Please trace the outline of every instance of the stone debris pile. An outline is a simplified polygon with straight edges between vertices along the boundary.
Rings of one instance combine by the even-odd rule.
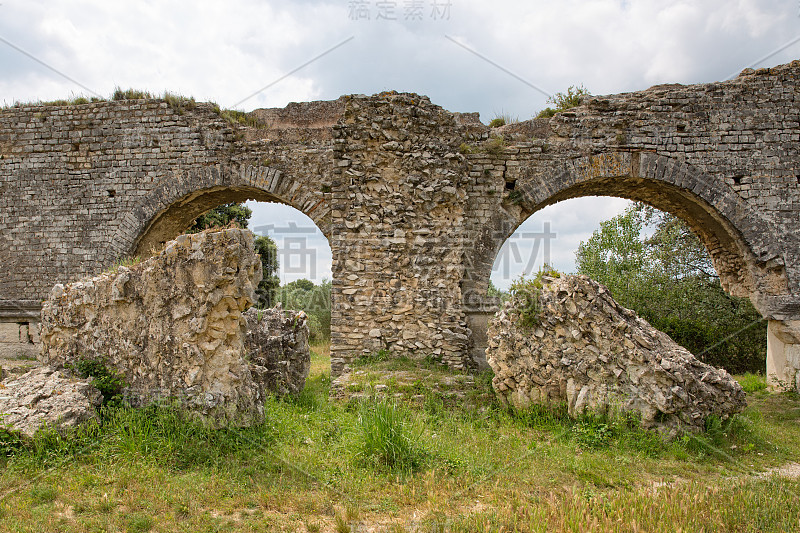
[[[244,423],[261,415],[265,396],[273,392],[295,392],[303,388],[305,375],[294,370],[279,380],[271,368],[282,365],[294,369],[295,362],[282,361],[284,356],[308,360],[308,327],[302,315],[288,323],[270,319],[263,323],[245,318],[245,311],[254,303],[254,292],[262,276],[261,263],[254,251],[253,234],[245,230],[227,229],[180,236],[166,244],[163,251],[134,266],[118,268],[90,279],[54,287],[42,310],[42,362],[60,368],[81,358],[101,360],[121,373],[127,385],[124,392],[131,405],[142,405],[159,400],[178,400],[186,407],[205,417]],[[280,325],[280,332],[269,335],[262,333],[248,338],[247,325],[263,332],[274,324]],[[267,343],[259,348],[253,344],[261,340]],[[258,355],[251,360],[247,355],[254,352]],[[267,311],[264,316],[273,317],[273,311]],[[274,347],[280,353],[268,353]]]
[[[11,376],[0,383],[0,427],[32,437],[40,428],[67,429],[96,418],[96,407],[100,405],[102,398],[101,393],[91,384],[89,379],[69,378],[58,371],[48,367],[39,367],[21,376]]]
[[[588,410],[595,412],[635,412],[640,416],[642,427],[658,429],[673,436],[685,430],[701,430],[709,416],[714,415],[724,418],[742,410],[746,405],[745,394],[737,382],[725,371],[705,364],[636,314],[615,302],[606,288],[585,276],[544,277],[540,279],[541,289],[531,288],[528,312],[533,312],[532,323],[524,327],[520,322],[525,312],[526,298],[518,295],[509,300],[490,323],[487,359],[494,372],[493,387],[502,400],[520,408],[533,404],[566,405],[570,414],[574,416]]]

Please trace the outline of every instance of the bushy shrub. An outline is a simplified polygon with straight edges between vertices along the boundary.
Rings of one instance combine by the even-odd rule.
[[[539,300],[543,286],[542,281],[544,276],[556,278],[560,277],[560,273],[548,265],[545,264],[535,277],[531,279],[521,276],[511,284],[509,291],[513,306],[517,316],[519,326],[526,328],[532,328],[536,326],[540,323],[541,304]]]

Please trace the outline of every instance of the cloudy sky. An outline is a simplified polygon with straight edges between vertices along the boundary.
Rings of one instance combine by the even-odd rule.
[[[180,93],[247,111],[261,107],[281,107],[292,101],[334,99],[343,94],[392,90],[418,92],[451,111],[479,111],[485,123],[501,112],[525,120],[547,105],[547,95],[581,83],[595,95],[640,90],[659,83],[696,83],[727,79],[748,66],[771,66],[800,58],[800,7],[797,0],[599,0],[522,1],[452,0],[225,1],[151,2],[1,0],[0,11],[0,103],[56,99],[80,94],[110,96],[115,86]],[[561,271],[574,269],[574,249],[603,221],[623,209],[626,202],[608,197],[566,201],[534,215],[519,232],[540,233],[546,221],[557,236],[551,244],[551,260]],[[305,277],[329,276],[330,255],[321,237],[295,230],[310,223],[282,206],[256,205],[253,225],[283,229],[291,248],[321,248],[315,257],[316,272],[306,272]],[[498,262],[494,280],[503,287],[530,262],[531,248],[519,237],[500,256],[511,263],[509,271]],[[303,276],[298,258],[284,280]],[[295,239],[305,235],[304,247]],[[310,258],[303,250],[293,255]]]

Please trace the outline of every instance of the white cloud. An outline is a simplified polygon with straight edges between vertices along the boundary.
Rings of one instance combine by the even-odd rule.
[[[575,272],[575,253],[581,241],[587,240],[602,221],[610,219],[623,211],[631,202],[622,198],[590,196],[563,201],[547,207],[535,213],[524,222],[506,242],[496,258],[491,278],[495,286],[505,290],[513,280],[523,274],[528,275],[535,273],[546,263],[562,272]],[[544,233],[552,233],[549,244],[544,242]]]

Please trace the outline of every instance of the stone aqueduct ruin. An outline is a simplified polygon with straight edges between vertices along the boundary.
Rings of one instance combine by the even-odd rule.
[[[587,195],[608,195],[640,200],[685,219],[708,247],[724,287],[733,294],[749,297],[769,323],[768,369],[773,378],[795,384],[800,356],[800,61],[774,68],[746,71],[732,81],[689,86],[663,84],[641,92],[588,98],[583,105],[552,117],[491,129],[479,122],[476,114],[451,113],[414,94],[383,93],[369,97],[360,95],[253,111],[261,126],[230,125],[210,103],[183,110],[157,100],[102,102],[71,106],[29,105],[0,110],[0,320],[26,328],[32,340],[41,301],[53,285],[100,272],[123,256],[142,255],[182,232],[201,213],[220,204],[254,199],[289,204],[309,216],[327,237],[333,254],[332,371],[341,374],[355,356],[381,348],[436,355],[455,368],[473,367],[481,356],[488,314],[494,310],[485,295],[494,258],[504,242],[529,215],[554,202]]]

